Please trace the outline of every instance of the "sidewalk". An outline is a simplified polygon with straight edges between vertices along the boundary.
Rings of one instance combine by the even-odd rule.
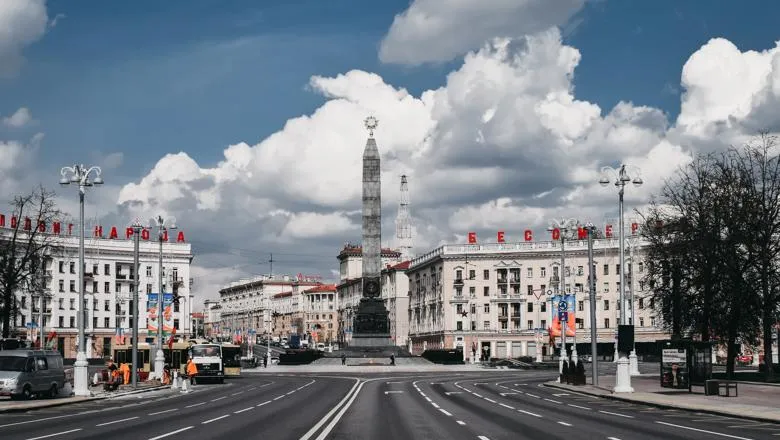
[[[84,402],[107,399],[119,396],[143,393],[156,390],[170,388],[170,385],[160,385],[158,381],[150,381],[152,382],[139,383],[137,390],[133,390],[128,386],[121,386],[119,390],[112,392],[103,391],[102,386],[94,387],[89,387],[92,393],[91,397],[74,396],[53,398],[44,398],[25,401],[18,401],[7,399],[0,400],[0,414],[4,413],[21,412],[38,409],[55,407]]]
[[[599,376],[599,387],[591,385],[576,386],[547,381],[545,386],[621,401],[643,404],[663,408],[691,411],[736,417],[767,422],[780,423],[780,387],[753,383],[738,383],[738,397],[705,396],[703,387],[694,387],[692,391],[661,388],[658,376],[644,375],[631,378],[634,393],[613,393],[615,376]]]

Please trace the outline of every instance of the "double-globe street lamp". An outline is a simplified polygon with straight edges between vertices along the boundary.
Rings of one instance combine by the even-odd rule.
[[[607,166],[601,169],[602,176],[598,182],[605,187],[614,181],[614,185],[618,188],[619,200],[619,251],[620,269],[619,273],[620,287],[619,291],[620,311],[620,324],[630,330],[630,339],[633,339],[633,325],[627,323],[625,287],[625,236],[624,213],[624,191],[626,184],[631,183],[637,187],[643,184],[638,167],[623,164],[618,170]],[[631,386],[630,363],[625,348],[620,346],[622,341],[618,340],[619,358],[617,364],[616,380],[614,392],[634,392]]]
[[[170,217],[166,219],[160,215],[150,219],[149,228],[156,226],[158,231],[159,251],[158,293],[157,304],[157,349],[155,357],[154,369],[155,377],[161,380],[163,379],[163,372],[165,361],[163,346],[164,303],[164,293],[163,289],[164,285],[163,268],[163,243],[168,231],[177,228],[175,217]]]
[[[79,265],[78,278],[79,294],[78,337],[78,348],[76,360],[74,364],[74,392],[76,396],[90,396],[88,385],[88,364],[86,350],[85,325],[85,291],[84,281],[85,259],[84,241],[85,236],[84,200],[86,188],[104,183],[101,176],[102,172],[101,168],[96,166],[88,167],[81,165],[75,165],[71,167],[62,167],[60,185],[77,184],[79,189],[79,207],[80,211],[79,222]],[[94,178],[90,177],[94,174]]]
[[[569,219],[553,220],[549,229],[551,231],[558,230],[561,244],[561,261],[559,290],[560,294],[557,312],[553,309],[553,313],[558,313],[561,330],[561,347],[559,361],[559,371],[563,374],[563,369],[564,361],[567,357],[566,342],[566,331],[567,323],[563,317],[567,317],[569,313],[574,311],[567,311],[568,303],[566,300],[565,267],[565,240],[567,235],[572,231],[576,231],[580,223],[576,219],[570,218]],[[575,326],[574,341],[572,349],[572,362],[577,363],[578,359],[576,344],[576,324]]]

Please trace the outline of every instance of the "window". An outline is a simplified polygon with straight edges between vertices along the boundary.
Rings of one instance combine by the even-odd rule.
[[[639,291],[644,291],[645,289],[645,282],[642,280],[640,280],[639,283]]]
[[[92,327],[94,328],[98,328],[98,319],[97,317],[93,317]]]
[[[462,315],[463,311],[463,305],[461,304],[457,304],[456,307],[456,314],[461,315]]]
[[[456,280],[462,280],[462,270],[456,270],[456,274],[455,276]],[[151,286],[149,285],[148,285],[146,286]]]
[[[471,321],[471,329],[472,331],[476,331],[477,329],[476,321]]]
[[[542,302],[541,304],[540,302],[540,310],[542,313],[546,312],[546,302]]]
[[[63,298],[59,298],[58,301],[58,309],[60,310],[64,310],[64,300]]]
[[[461,297],[463,292],[462,287],[456,287],[456,296]],[[151,284],[147,284],[147,293],[150,293],[151,291]]]
[[[581,318],[577,318],[579,319],[576,319],[577,328],[580,329],[584,329],[584,320]]]
[[[104,300],[104,311],[110,311],[110,301],[108,300]]]
[[[104,319],[104,326],[105,328],[109,328],[110,326],[110,318],[106,317]]]
[[[531,302],[527,303],[527,312],[529,312],[529,313],[533,312],[533,303],[529,303]]]
[[[486,330],[490,330],[490,321],[483,321],[483,329]]]
[[[70,262],[69,267],[69,271],[71,274],[75,274],[75,262]]]
[[[152,266],[148,265],[147,267],[146,265],[146,275],[147,277],[151,277],[152,275]],[[456,277],[459,278],[461,277]]]
[[[470,296],[475,296],[476,287],[474,286],[470,286],[469,289]]]
[[[651,322],[650,323],[651,327],[655,327],[656,325],[655,317],[650,317]]]
[[[173,268],[172,271],[172,277],[173,281],[177,281],[178,279],[178,270],[177,268]],[[435,276],[432,276],[432,281],[435,285]]]
[[[638,271],[639,273],[643,273],[644,269],[644,265],[643,262],[639,262],[638,265]]]
[[[110,293],[110,283],[108,282],[104,282],[104,293]]]
[[[62,316],[61,315],[58,319],[58,327],[60,328],[64,328],[64,317]]]
[[[58,284],[59,286],[59,292],[63,292],[65,291],[64,286],[64,280],[59,280]]]
[[[462,321],[457,321],[456,324],[456,330],[458,331],[462,331],[463,329],[463,325]]]
[[[527,323],[527,329],[529,330],[533,330],[534,326],[533,328],[534,321],[532,320],[528,320]]]
[[[577,269],[577,274],[578,276],[582,276],[584,273],[584,267],[582,266],[578,266]]]
[[[533,286],[531,285],[527,285],[527,294],[529,295],[533,295]]]
[[[621,272],[621,265],[619,264],[614,265],[616,266],[616,270],[615,272],[616,274],[620,274]]]
[[[99,293],[98,284],[98,282],[97,281],[93,281],[92,286],[92,292],[95,293]]]
[[[94,276],[99,274],[99,265],[97,264],[93,264],[92,272]]]
[[[490,296],[489,288],[488,286],[484,286],[483,289],[483,296]]]
[[[180,329],[179,324],[179,319],[174,319],[174,327],[177,331],[178,330]]]
[[[541,290],[543,294],[545,293],[546,289],[546,285],[544,284],[541,285]]]
[[[604,300],[603,306],[603,310],[606,311],[610,310],[610,305],[609,300]]]
[[[641,317],[639,319],[639,327],[644,327],[644,319],[645,318]]]
[[[489,276],[490,272],[489,270],[483,270],[483,279],[485,280],[489,280]]]
[[[469,270],[469,280],[474,280],[476,276],[475,274],[475,270]]]
[[[545,267],[541,267],[540,270],[540,277],[542,278],[546,278],[546,269]]]
[[[641,309],[639,310],[644,309],[644,302],[643,298],[638,298],[638,308]]]
[[[654,298],[651,297],[649,300],[649,307],[650,309],[654,309]]]
[[[174,312],[177,313],[179,312],[180,303],[176,302],[173,304],[174,308]],[[318,314],[316,319],[319,319],[319,315]]]
[[[559,267],[557,266],[553,266],[553,277],[558,277],[559,275]]]
[[[152,284],[146,284],[146,293],[152,293]],[[462,291],[461,289],[459,295],[462,295]],[[460,279],[459,277],[458,279]]]
[[[75,299],[70,299],[70,304],[69,309],[71,310],[75,310]]]
[[[69,327],[71,328],[75,327],[75,317],[71,317],[73,316],[69,317]]]
[[[475,314],[476,312],[476,306],[475,304],[471,304],[470,311],[471,314]]]
[[[584,300],[583,302],[582,300],[578,302],[578,311],[584,311]]]
[[[110,275],[110,265],[108,264],[104,264],[104,275]]]
[[[64,273],[64,263],[63,261],[59,261],[58,265],[59,267],[59,273]]]
[[[69,287],[69,291],[72,292],[76,292],[75,285],[75,280],[70,280]]]
[[[528,278],[532,278],[533,276],[533,268],[529,267],[527,269],[527,276]]]
[[[564,272],[566,277],[572,276],[571,275],[570,267],[566,266]]]
[[[546,321],[547,320],[541,320],[540,324],[540,328],[545,329],[547,328]]]
[[[604,321],[604,328],[610,328],[610,322],[609,318],[605,318]]]
[[[603,292],[609,292],[609,284],[608,282],[604,282],[603,285]]]
[[[115,292],[117,293],[121,293],[121,284],[118,282],[116,282],[115,285]]]
[[[48,368],[47,359],[44,357],[37,357],[35,358],[36,362],[36,367],[38,371],[47,370]]]

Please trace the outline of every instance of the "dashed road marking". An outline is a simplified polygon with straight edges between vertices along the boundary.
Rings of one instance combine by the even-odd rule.
[[[541,397],[539,396],[528,393],[525,394],[528,395],[528,396],[533,398],[537,398],[537,399]]]
[[[656,423],[668,426],[689,430],[699,432],[720,436],[730,438],[741,440],[753,440],[751,439],[727,434],[711,431],[690,427],[668,423],[666,422],[656,421]]]
[[[199,402],[201,403],[190,404],[192,405],[185,406],[185,408],[190,408],[202,405],[203,405],[207,402]]]
[[[617,413],[607,411],[599,410],[600,413],[612,415],[627,418],[635,418],[634,416]]]
[[[494,400],[486,397],[483,399],[492,403],[498,403]]]
[[[500,403],[500,405],[506,408],[514,410],[515,408],[512,406],[502,403]]]
[[[273,399],[274,401],[277,400],[281,399],[285,397],[285,395],[282,395],[278,396]]]
[[[572,407],[581,409],[586,410],[591,410],[591,408],[583,406],[581,406],[573,404],[567,404],[567,405]]]
[[[466,425],[466,423],[462,421],[458,420],[455,422],[462,426]]]
[[[558,404],[560,404],[563,402],[547,398],[544,398],[545,401],[547,401]]]
[[[96,427],[105,426],[117,423],[119,423],[131,420],[137,419],[140,417],[136,416],[135,417],[131,417],[123,419],[106,422],[99,424],[95,425]]]
[[[228,396],[221,396],[223,397],[216,398],[211,400],[211,402],[213,402],[221,400],[226,398]]]
[[[36,437],[28,439],[29,440],[37,440],[51,437],[61,435],[67,434],[83,430],[80,428],[76,429],[74,429],[57,433]]]
[[[439,408],[439,411],[448,416],[452,416],[452,414],[447,411],[443,409]]]
[[[241,410],[235,411],[234,410],[234,414],[237,414],[241,413],[254,409],[254,407],[249,407]]]
[[[151,413],[148,413],[149,416],[161,414],[170,412],[177,411],[177,408],[173,408],[173,409],[164,410]]]
[[[478,436],[478,439],[483,440],[491,440],[488,437],[484,436]]]
[[[556,422],[561,425],[569,427],[572,426],[571,424],[566,422],[560,421]]]
[[[229,417],[229,413],[228,415],[225,415],[218,417],[202,422],[202,424],[207,424]]]
[[[521,413],[533,416],[538,418],[542,418],[542,415],[537,414],[532,412],[519,409],[517,411]]]
[[[182,428],[171,432],[154,437],[149,439],[150,440],[157,440],[186,431],[193,428],[193,426],[189,426],[189,427]]]
[[[263,406],[272,402],[271,400],[267,401],[261,403],[255,406],[259,407]]]
[[[234,396],[238,395],[243,394],[244,391],[240,391],[238,392],[232,393],[231,396]]]

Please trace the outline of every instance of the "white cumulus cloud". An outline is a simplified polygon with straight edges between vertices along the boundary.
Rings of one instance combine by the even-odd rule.
[[[2,121],[5,126],[13,128],[21,128],[33,122],[32,115],[29,109],[25,107],[21,107],[15,112],[10,116],[4,117]]]
[[[2,0],[0,4],[0,76],[11,76],[17,73],[23,62],[22,52],[24,48],[42,38],[46,30],[48,21],[45,0]]]

